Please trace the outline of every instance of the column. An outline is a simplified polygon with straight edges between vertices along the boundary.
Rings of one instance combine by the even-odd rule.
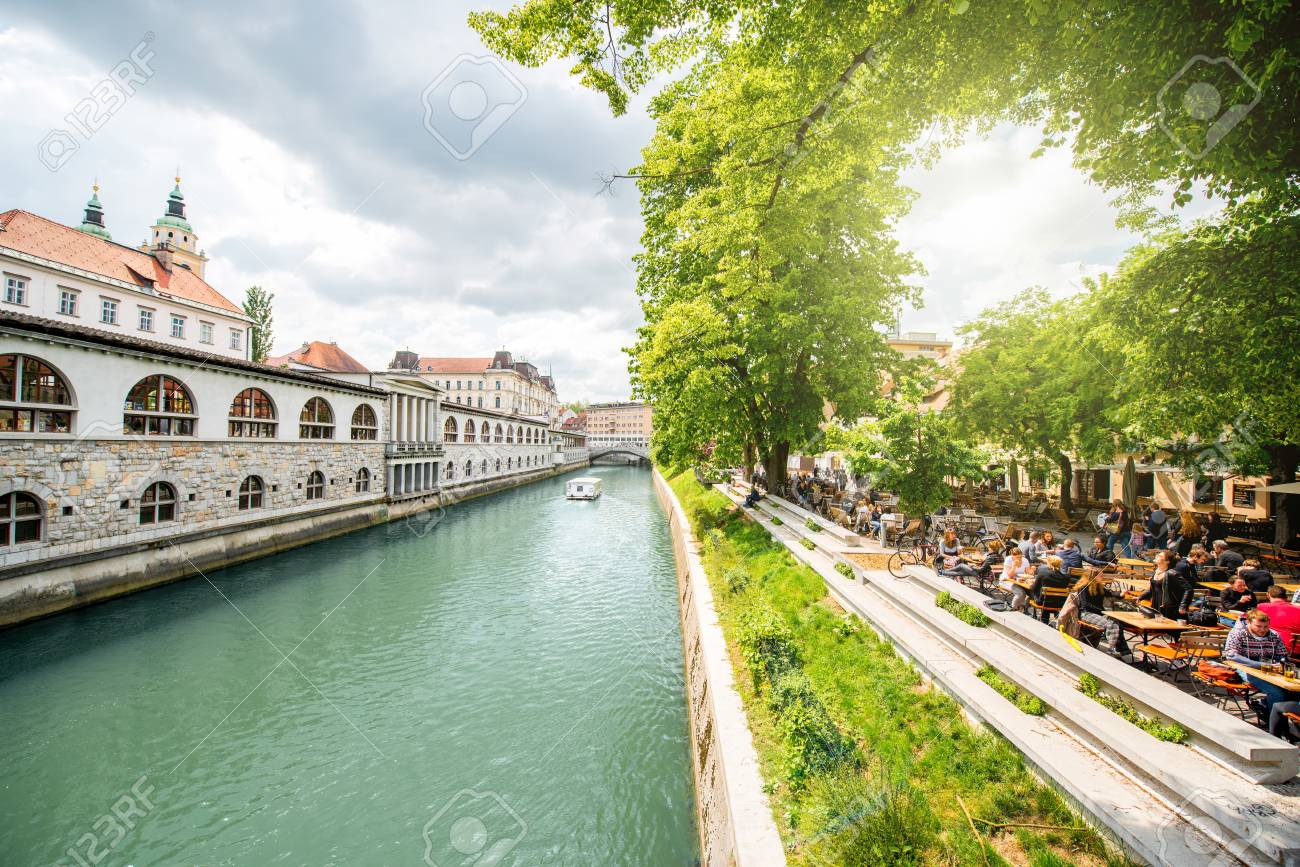
[[[412,396],[406,396],[407,403],[406,422],[407,428],[406,432],[407,440],[413,442],[415,441],[415,421],[414,414],[415,398]]]

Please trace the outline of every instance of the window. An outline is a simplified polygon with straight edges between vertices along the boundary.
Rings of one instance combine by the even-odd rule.
[[[501,390],[502,386],[502,382],[498,379],[499,380],[495,380],[495,390]]]
[[[232,328],[229,332],[229,345],[231,349],[238,350],[242,349],[243,344],[242,339],[243,334],[242,330]]]
[[[142,435],[177,436],[193,436],[195,420],[192,401],[186,388],[180,381],[165,375],[157,375],[141,380],[128,394],[124,403],[124,433]]]
[[[1154,472],[1139,472],[1136,476],[1136,495],[1139,497],[1154,497],[1155,491]]]
[[[153,332],[153,310],[146,308],[139,308],[138,315],[138,326],[140,331]]]
[[[476,427],[471,418],[465,422],[463,430],[463,442],[468,443],[472,443],[476,441]]]
[[[486,474],[488,470],[488,463],[486,459],[481,461],[481,465],[480,470],[481,474]]]
[[[306,500],[322,499],[325,495],[325,479],[323,475],[320,471],[313,471],[308,477],[306,485]]]
[[[146,489],[140,501],[139,510],[139,524],[155,524],[171,521],[175,519],[177,499],[175,489],[166,482],[155,482]]]
[[[39,500],[30,494],[18,492],[0,495],[0,547],[4,547],[38,541],[42,538],[43,511]]]
[[[378,440],[378,424],[375,412],[369,405],[362,403],[354,411],[351,421],[351,440]]]
[[[261,509],[264,504],[265,487],[262,479],[257,476],[249,476],[244,479],[239,488],[238,503],[238,510]]]
[[[22,305],[27,305],[27,291],[28,283],[27,278],[5,274],[5,283],[4,301],[11,304]]]
[[[472,467],[473,469],[472,461],[466,461],[464,470],[466,478],[470,478],[472,474]]]
[[[492,440],[489,422],[485,421],[481,423],[480,434],[480,441],[483,443],[490,443]]]
[[[270,397],[259,388],[247,388],[236,395],[230,407],[228,433],[230,437],[251,438],[275,438],[277,431],[276,411]]]
[[[496,396],[495,399],[495,408],[500,408],[501,406],[501,400],[500,396]]]
[[[332,410],[327,402],[321,397],[313,397],[304,406],[300,414],[300,439],[332,439],[334,435],[334,419]]]
[[[500,473],[501,469],[501,462],[498,457],[495,461],[495,471]]]
[[[456,389],[459,390],[461,389],[461,381],[457,379],[456,384]]]
[[[358,470],[355,482],[355,491],[358,493],[370,492],[371,473],[367,468],[363,467]]]
[[[504,442],[504,434],[502,426],[498,423],[495,428],[495,433],[494,440],[496,443],[500,443]]]
[[[483,405],[483,398],[484,397],[480,396],[477,399],[477,407],[482,409]]]
[[[448,417],[444,425],[444,441],[451,443],[457,442],[457,423],[453,417]]]
[[[171,337],[181,339],[185,338],[185,318],[181,316],[171,315]]]
[[[59,312],[64,315],[71,316],[77,316],[79,291],[61,288],[60,293]]]
[[[71,393],[61,375],[43,361],[30,356],[12,354],[0,356],[0,432],[17,433],[67,433],[71,432],[72,410]]]
[[[449,461],[445,466],[444,476],[448,480],[455,479],[454,470],[455,470],[454,465]]]
[[[214,344],[214,328],[212,323],[204,322],[200,321],[200,342],[206,344]],[[173,321],[173,332],[174,336],[179,336],[183,337],[183,334],[179,335],[175,335],[175,322],[176,318],[174,316]]]
[[[515,430],[512,424],[507,427],[506,438],[506,442],[512,445],[515,441]]]
[[[507,470],[513,469],[513,458],[509,457],[507,459]]]
[[[117,324],[117,313],[118,303],[115,299],[101,298],[101,322],[105,324]]]

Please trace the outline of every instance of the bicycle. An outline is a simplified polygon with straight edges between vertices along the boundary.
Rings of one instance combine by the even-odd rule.
[[[910,537],[901,537],[896,541],[897,547],[887,562],[887,571],[894,577],[900,579],[908,576],[907,568],[911,566],[932,566],[934,559],[937,555],[938,545],[928,534],[922,532]]]

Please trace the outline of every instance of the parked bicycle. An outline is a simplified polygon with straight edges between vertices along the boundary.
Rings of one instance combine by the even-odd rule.
[[[903,578],[908,576],[907,568],[911,566],[932,566],[938,551],[937,539],[933,538],[929,532],[922,528],[910,534],[900,534],[896,541],[896,550],[891,554],[887,563],[887,569],[894,578]]]

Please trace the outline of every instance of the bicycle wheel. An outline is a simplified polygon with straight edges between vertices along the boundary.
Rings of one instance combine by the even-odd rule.
[[[907,567],[919,565],[919,561],[914,551],[910,550],[900,550],[894,552],[890,557],[887,564],[887,569],[892,576],[900,579],[908,576]]]

